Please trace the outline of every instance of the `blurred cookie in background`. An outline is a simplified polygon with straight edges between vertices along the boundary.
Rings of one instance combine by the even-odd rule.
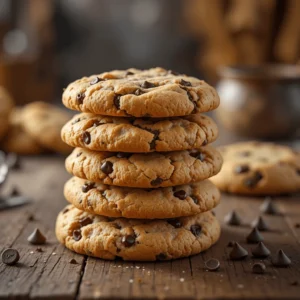
[[[12,152],[23,155],[29,155],[40,154],[46,150],[33,138],[24,130],[23,125],[23,108],[19,107],[14,108],[9,117],[9,125],[8,130],[5,136],[2,141],[1,145],[1,149],[7,152]]]
[[[0,86],[0,138],[1,140],[6,133],[8,129],[9,125],[9,115],[14,105],[14,101],[4,87]]]
[[[34,102],[24,106],[23,117],[23,127],[26,133],[30,135],[37,143],[48,149],[58,153],[67,154],[71,152],[72,148],[65,144],[61,139],[60,133],[61,129],[66,122],[72,117],[68,112],[53,105],[47,103],[41,102]]]

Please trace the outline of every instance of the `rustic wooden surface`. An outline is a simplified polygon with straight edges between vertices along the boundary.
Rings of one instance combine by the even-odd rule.
[[[54,233],[54,226],[57,213],[66,203],[62,194],[63,185],[69,176],[64,169],[63,157],[52,156],[21,158],[22,169],[13,171],[3,192],[8,192],[12,186],[17,186],[20,192],[33,198],[32,204],[23,207],[0,212],[0,251],[7,247],[14,247],[20,252],[21,258],[17,266],[7,266],[0,262],[0,298],[30,298],[90,299],[94,298],[107,299],[157,299],[241,299],[300,299],[300,228],[296,228],[295,224],[300,222],[300,196],[274,198],[283,215],[265,217],[272,230],[263,234],[267,246],[274,252],[281,247],[290,256],[293,262],[291,267],[283,269],[273,268],[269,258],[265,260],[267,271],[265,275],[256,275],[251,272],[251,265],[258,260],[250,257],[244,261],[233,262],[228,259],[230,248],[226,247],[229,240],[240,241],[249,251],[253,246],[245,244],[245,236],[249,233],[251,221],[259,215],[259,206],[264,198],[248,198],[223,195],[222,203],[216,210],[216,214],[222,224],[222,235],[220,241],[213,247],[204,253],[190,258],[167,262],[152,263],[115,261],[109,262],[74,254],[57,243]],[[48,242],[42,248],[42,253],[36,251],[36,246],[28,244],[27,238],[36,226],[47,236]],[[224,224],[223,216],[234,208],[242,217],[245,224],[240,227],[231,227]],[[212,257],[219,259],[222,265],[218,272],[208,272],[204,267],[204,261]],[[78,264],[69,264],[71,258],[75,258]],[[34,215],[34,221],[29,220],[30,215]],[[291,284],[298,280],[298,285]]]

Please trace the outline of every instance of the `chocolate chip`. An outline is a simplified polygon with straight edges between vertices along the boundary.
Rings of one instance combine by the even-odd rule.
[[[227,245],[227,247],[233,247],[235,243],[235,241],[229,241]]]
[[[99,127],[97,126],[104,124],[100,122],[102,121],[97,121],[99,120],[95,121],[94,121],[92,126],[95,127]]]
[[[180,75],[180,73],[172,70],[168,70],[168,74],[171,74],[176,76]]]
[[[89,132],[86,131],[82,133],[82,139],[85,144],[90,144],[91,140],[91,136]]]
[[[113,101],[115,106],[118,108],[116,109],[120,109],[120,99],[122,95],[118,94],[115,94]]]
[[[117,158],[127,158],[131,156],[133,154],[124,152],[118,152],[116,155]]]
[[[76,241],[78,241],[82,238],[81,231],[80,229],[76,229],[78,230],[74,230],[73,233],[73,239]]]
[[[240,166],[236,166],[234,170],[235,173],[238,174],[245,173],[249,172],[250,169],[248,165],[238,165]]]
[[[297,175],[299,175],[300,177],[300,169],[297,169],[296,171]]]
[[[208,144],[208,140],[206,139],[202,142],[202,146],[204,146]]]
[[[29,214],[27,218],[28,221],[34,221],[35,219],[35,218],[33,214]]]
[[[134,75],[134,73],[130,71],[128,71],[125,73],[125,77],[126,76]]]
[[[187,86],[192,86],[191,82],[183,80],[182,78],[179,83],[180,85]]]
[[[154,133],[154,136],[151,142],[150,143],[150,148],[151,150],[155,149],[156,145],[156,140],[157,140],[160,133],[159,130],[147,130],[150,131],[153,135]]]
[[[140,89],[138,89],[133,93],[138,96],[143,94],[144,92]]]
[[[260,209],[264,214],[273,215],[279,215],[279,212],[276,206],[270,197],[266,197],[264,201],[260,207]]]
[[[96,77],[91,81],[90,80],[90,85],[93,85],[99,82],[104,80],[104,79]]]
[[[4,250],[1,255],[2,261],[4,264],[9,265],[13,265],[17,263],[19,261],[20,257],[19,253],[16,249],[10,248],[8,248]]]
[[[197,198],[195,197],[197,196],[190,196],[195,204],[198,204],[199,202]]]
[[[83,93],[78,93],[76,97],[76,101],[78,105],[82,104],[85,97],[85,94]]]
[[[80,153],[77,153],[76,157],[78,157],[82,155],[82,152],[78,152]]]
[[[193,224],[190,228],[190,230],[193,234],[193,235],[197,237],[198,236],[201,234],[202,228],[200,225],[196,224],[194,226]]]
[[[245,259],[248,255],[248,251],[239,244],[240,243],[235,242],[233,246],[233,248],[229,255],[231,260],[240,260]]]
[[[236,226],[242,225],[241,224],[242,222],[240,217],[239,216],[236,212],[236,211],[233,210],[233,211],[227,214],[224,218],[225,223],[229,225]]]
[[[261,258],[265,258],[269,256],[271,252],[270,251],[264,244],[263,242],[259,242],[257,246],[253,249],[252,250],[252,254],[254,257]]]
[[[127,235],[123,236],[121,240],[122,244],[126,247],[130,247],[134,245],[136,240],[136,237],[133,235]]]
[[[39,253],[43,252],[42,248],[41,247],[37,247],[36,250],[36,252],[40,252]]]
[[[250,233],[246,238],[247,242],[250,243],[255,243],[262,242],[264,239],[262,235],[260,233],[256,227],[254,227]]]
[[[292,284],[290,285],[294,286],[298,286],[299,284],[300,283],[296,280],[290,283]]]
[[[242,151],[244,152],[239,152],[238,155],[242,157],[247,157],[251,155],[251,152],[249,151]]]
[[[148,81],[144,81],[142,85],[140,86],[143,88],[147,88],[145,89],[152,88],[157,87],[155,86],[157,85]]]
[[[295,223],[294,226],[296,228],[300,228],[300,223]]]
[[[105,161],[101,166],[100,168],[103,173],[108,174],[112,173],[113,171],[113,163],[109,161]]]
[[[167,256],[163,253],[161,253],[157,255],[156,258],[158,260],[163,260],[167,259]]]
[[[84,218],[80,220],[79,221],[80,226],[83,227],[93,223],[93,220],[91,218],[87,217]]]
[[[266,269],[266,268],[265,264],[258,262],[260,263],[254,263],[252,267],[252,272],[256,274],[264,274]]]
[[[38,245],[45,244],[46,240],[46,238],[41,232],[38,228],[34,228],[36,229],[31,233],[27,239],[27,241],[31,243],[31,244]]]
[[[82,187],[82,191],[83,193],[87,193],[87,192],[95,187],[95,183],[91,182],[90,183],[89,182],[85,183]]]
[[[205,262],[205,267],[210,271],[216,271],[220,268],[220,264],[219,260],[218,260],[214,258],[210,259]]]
[[[157,177],[157,178],[153,180],[150,182],[152,186],[156,186],[160,185],[163,181],[164,180],[159,177]]]
[[[14,186],[10,194],[11,197],[19,196],[20,194],[19,190],[15,187]]]
[[[178,228],[182,227],[182,224],[180,220],[178,219],[170,219],[166,221],[171,225],[176,228]]]
[[[196,104],[194,103],[194,99],[192,95],[189,91],[186,91],[189,99],[194,105],[194,109],[196,109]]]
[[[75,119],[71,124],[73,125],[81,121],[81,119],[79,118]]]
[[[272,259],[272,264],[277,267],[289,267],[287,266],[291,265],[291,261],[289,257],[286,255],[282,249],[281,249],[275,254],[277,255],[273,258]]]
[[[72,264],[77,264],[77,261],[73,258],[69,260],[69,263]]]
[[[180,199],[181,200],[185,200],[187,196],[187,194],[184,190],[180,190],[173,193],[175,194],[173,194],[175,197]]]
[[[264,219],[260,216],[255,220],[251,223],[252,227],[256,227],[259,231],[268,231],[269,229],[269,228],[267,224]]]
[[[248,187],[249,188],[254,188],[263,177],[263,175],[258,171],[256,171],[253,175],[252,177],[248,178],[244,181],[244,185]]]
[[[190,156],[194,157],[194,158],[198,159],[202,162],[205,160],[206,156],[205,154],[197,150],[191,150],[190,152]]]

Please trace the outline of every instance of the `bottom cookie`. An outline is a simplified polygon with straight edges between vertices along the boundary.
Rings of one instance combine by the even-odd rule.
[[[124,260],[147,261],[162,260],[168,260],[197,254],[207,249],[211,246],[218,240],[220,233],[220,226],[218,222],[211,212],[207,212],[189,217],[183,217],[175,219],[161,220],[142,220],[119,218],[110,218],[97,215],[93,215],[79,210],[72,205],[68,205],[63,211],[59,213],[56,224],[56,234],[59,241],[71,250],[78,253],[110,260],[121,258]]]

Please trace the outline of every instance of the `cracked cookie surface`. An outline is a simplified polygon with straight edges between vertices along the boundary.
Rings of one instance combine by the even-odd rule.
[[[111,185],[146,188],[154,188],[172,186],[186,184],[206,179],[218,173],[222,164],[222,158],[219,152],[210,146],[205,146],[198,149],[182,151],[140,154],[105,152],[97,152],[82,148],[76,148],[66,160],[66,167],[67,171],[75,176],[95,182]]]
[[[300,154],[285,146],[275,144],[252,141],[234,144],[219,148],[223,156],[224,162],[221,172],[210,179],[223,191],[240,194],[272,195],[292,193],[300,191]]]
[[[114,219],[92,214],[79,210],[72,205],[68,205],[63,211],[59,213],[56,224],[56,234],[59,241],[71,250],[77,253],[101,258],[111,260],[118,258],[126,260],[144,261],[167,260],[179,258],[197,254],[209,248],[218,240],[220,233],[220,226],[218,222],[211,212],[207,212],[189,217],[183,217],[175,219],[163,220],[143,220],[119,218]]]
[[[0,139],[2,139],[6,133],[8,129],[9,125],[9,115],[13,108],[14,104],[13,100],[9,94],[6,90],[6,89],[1,86],[0,87],[0,133]]]
[[[65,154],[69,154],[71,151],[71,147],[65,144],[61,139],[60,135],[61,129],[66,122],[70,119],[71,115],[67,112],[53,105],[42,102],[34,102],[25,106],[23,110],[23,126],[25,131],[31,136],[41,145],[48,149],[61,153]]]
[[[61,134],[63,140],[69,145],[73,147],[82,147],[97,151],[145,152],[187,150],[200,147],[216,140],[218,134],[218,130],[214,121],[207,116],[198,114],[182,118],[164,119],[136,119],[115,117],[101,116],[88,113],[83,113],[74,116],[63,128]]]
[[[184,116],[189,115],[193,113],[206,112],[217,108],[220,102],[219,97],[215,89],[203,81],[196,78],[178,74],[161,68],[155,68],[147,70],[130,69],[123,71],[118,70],[82,78],[68,85],[63,94],[62,100],[65,106],[71,109],[85,112],[89,112],[102,115],[118,116],[151,117],[161,117]]]
[[[145,219],[154,219],[173,218],[183,216],[189,216],[210,210],[217,206],[220,200],[220,194],[217,188],[208,180],[203,181],[187,185],[154,189],[145,189],[131,188],[112,186],[92,182],[75,177],[73,177],[65,184],[64,191],[65,199],[81,210],[91,213],[111,217],[119,217]]]

